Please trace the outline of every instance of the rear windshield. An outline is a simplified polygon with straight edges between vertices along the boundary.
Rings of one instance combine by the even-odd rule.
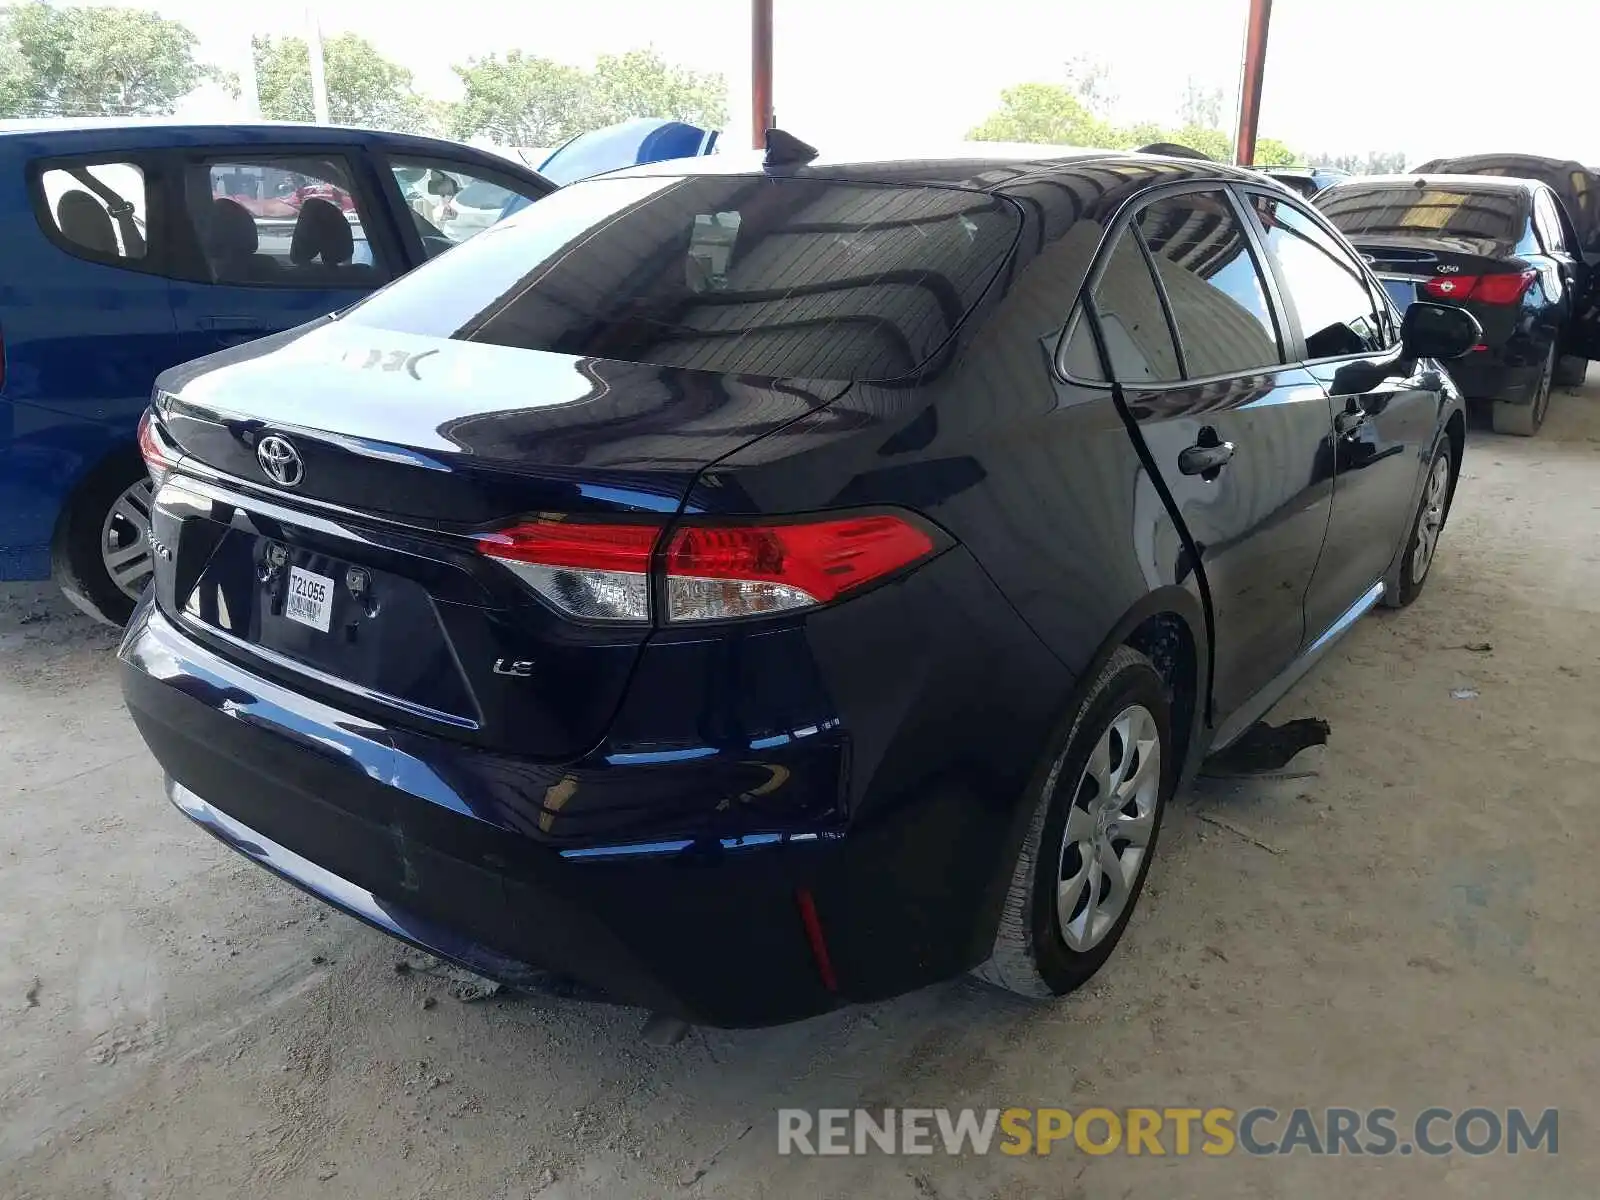
[[[594,179],[565,187],[431,263],[350,311],[345,320],[399,331],[580,355],[737,374],[845,379],[895,379],[911,374],[930,358],[977,302],[1015,241],[1021,218],[1008,201],[990,195],[953,189],[883,186],[760,176],[649,177]]]
[[[1447,235],[1515,242],[1519,240],[1527,222],[1527,198],[1520,192],[1507,189],[1479,190],[1402,185],[1372,186],[1345,184],[1317,196],[1317,204],[1337,227],[1351,239],[1363,235]]]

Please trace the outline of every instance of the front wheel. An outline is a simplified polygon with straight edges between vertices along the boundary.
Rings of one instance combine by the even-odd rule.
[[[1170,712],[1163,681],[1147,658],[1128,647],[1119,647],[1096,679],[1066,739],[1051,758],[1035,793],[1033,818],[1018,856],[991,957],[975,973],[989,982],[1026,996],[1045,997],[1070,992],[1090,979],[1110,957],[1134,910],[1154,853],[1162,815],[1177,774],[1172,748]]]
[[[116,626],[125,625],[153,573],[153,560],[149,538],[153,488],[144,464],[137,452],[117,453],[90,474],[70,499],[57,530],[53,547],[53,575],[67,598],[87,615]]]

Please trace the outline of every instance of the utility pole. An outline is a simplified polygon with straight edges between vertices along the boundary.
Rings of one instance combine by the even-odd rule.
[[[1241,76],[1235,147],[1235,157],[1237,165],[1250,166],[1254,160],[1271,11],[1271,0],[1250,0]]]
[[[773,126],[773,12],[774,0],[752,0],[752,146],[758,149],[765,147],[766,131]]]
[[[308,6],[306,10],[307,38],[315,124],[330,125],[331,121],[326,85],[322,42],[319,25],[314,6]]]
[[[244,116],[253,120],[261,118],[258,82],[254,50],[254,34],[246,36],[245,55],[240,71],[240,103]]]

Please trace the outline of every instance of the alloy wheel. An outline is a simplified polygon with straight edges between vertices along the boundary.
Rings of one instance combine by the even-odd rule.
[[[1061,937],[1069,949],[1082,953],[1095,947],[1112,931],[1127,907],[1153,834],[1162,777],[1160,736],[1154,715],[1141,704],[1125,707],[1108,725],[1090,755],[1075,792],[1065,827],[1058,876],[1056,907]]]
[[[149,540],[153,485],[148,477],[144,477],[120,494],[103,519],[99,550],[105,571],[115,586],[128,596],[138,599],[153,573],[153,559]]]
[[[1448,456],[1441,453],[1436,458],[1427,481],[1418,522],[1411,574],[1413,583],[1420,583],[1429,570],[1444,522],[1449,497],[1450,461]]]

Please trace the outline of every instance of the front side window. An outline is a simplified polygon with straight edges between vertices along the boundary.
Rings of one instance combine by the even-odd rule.
[[[1017,209],[1004,198],[965,190],[847,183],[817,179],[735,175],[603,177],[563,187],[351,311],[345,319],[395,330],[584,356],[739,374],[860,380],[904,378],[930,359],[976,305],[1012,250],[1021,221]]]
[[[1387,345],[1387,329],[1359,263],[1316,222],[1286,202],[1261,194],[1251,195],[1252,206],[1264,230],[1267,252],[1276,262],[1300,322],[1309,360],[1382,351]]]
[[[1156,201],[1141,212],[1136,223],[1149,248],[1172,311],[1188,375],[1195,378],[1240,373],[1282,363],[1282,357],[1265,289],[1241,220],[1223,192],[1186,193]]]
[[[368,240],[366,201],[352,181],[349,163],[340,156],[311,155],[207,160],[185,165],[184,198],[212,282],[261,286],[374,288],[390,277]]]
[[[440,160],[404,159],[390,156],[389,166],[429,258],[465,241],[495,224],[522,200],[537,200],[548,192],[519,181]]]
[[[149,255],[147,236],[148,213],[145,177],[138,165],[126,162],[57,165],[41,171],[38,182],[41,222],[57,244],[79,257],[110,263],[139,264]]]

